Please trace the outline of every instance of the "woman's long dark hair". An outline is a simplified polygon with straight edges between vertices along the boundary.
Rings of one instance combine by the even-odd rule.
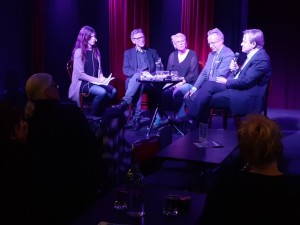
[[[71,58],[73,61],[75,52],[79,47],[82,51],[82,61],[85,62],[86,58],[86,54],[88,47],[88,42],[93,34],[96,34],[95,29],[89,26],[83,26],[79,32],[74,48],[72,52],[72,56]],[[92,46],[94,51],[94,57],[100,61],[100,52],[96,44]]]

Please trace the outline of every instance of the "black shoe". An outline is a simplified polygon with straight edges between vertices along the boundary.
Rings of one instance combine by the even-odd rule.
[[[133,124],[133,120],[131,120],[127,122],[124,127],[126,128],[124,129],[132,128]]]
[[[184,118],[173,119],[175,118],[170,118],[169,121],[172,125],[172,123],[176,125],[181,125],[186,126],[190,128],[196,128],[197,126],[197,122],[191,118],[189,117],[182,117]]]
[[[134,119],[133,122],[132,129],[136,131],[140,129],[141,127],[140,119]]]
[[[116,105],[113,105],[112,108],[119,110],[123,112],[125,112],[126,109],[128,105],[127,102],[123,101],[122,102]]]

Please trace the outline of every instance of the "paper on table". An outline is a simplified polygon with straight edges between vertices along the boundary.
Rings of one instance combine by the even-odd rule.
[[[205,143],[201,143],[199,142],[193,143],[197,146],[195,147],[202,148],[220,148],[224,147],[223,145],[219,144],[220,143],[213,141],[209,141],[209,140]]]
[[[116,78],[111,76],[113,75],[111,73],[108,78],[107,78],[102,82],[91,82],[92,84],[101,85],[108,85],[111,80],[115,79]]]

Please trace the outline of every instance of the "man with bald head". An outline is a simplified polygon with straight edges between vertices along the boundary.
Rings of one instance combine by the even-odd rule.
[[[26,89],[27,97],[32,100],[43,99],[59,99],[58,88],[58,86],[51,75],[46,73],[39,73],[35,74],[30,77],[29,78],[26,83]]]
[[[30,160],[32,170],[31,175],[34,182],[31,187],[34,210],[33,215],[39,216],[34,220],[42,220],[43,225],[46,217],[50,224],[55,224],[63,221],[67,219],[75,213],[87,206],[93,201],[96,193],[96,185],[97,181],[96,173],[98,161],[98,156],[95,136],[82,111],[75,104],[64,104],[59,101],[59,95],[58,86],[51,75],[46,73],[38,73],[29,77],[26,83],[26,90],[28,101],[26,108],[26,114],[28,122],[28,141]]]

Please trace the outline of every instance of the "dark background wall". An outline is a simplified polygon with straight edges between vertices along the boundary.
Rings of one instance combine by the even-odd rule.
[[[23,2],[15,0],[2,0],[0,3],[0,24],[1,30],[0,41],[1,45],[0,58],[0,99],[4,94],[4,90],[7,90],[7,98],[14,99],[19,102],[22,102],[24,97],[19,89],[22,89],[28,73],[29,73],[30,53],[30,44],[29,40],[30,36],[30,17],[28,7],[25,9],[26,1]]]
[[[248,25],[250,28],[255,27],[259,27],[265,32],[265,47],[271,57],[273,73],[269,105],[274,107],[292,109],[300,109],[300,75],[298,67],[299,63],[299,58],[300,46],[298,43],[298,34],[300,18],[299,8],[296,0],[286,0],[264,1],[249,0],[249,8]]]
[[[215,0],[215,17],[214,24],[225,33],[225,44],[230,47],[236,52],[241,50],[240,45],[243,30],[247,28],[261,28],[265,34],[266,49],[270,55],[273,66],[273,78],[269,103],[270,107],[300,109],[300,93],[299,89],[300,81],[299,73],[296,69],[298,59],[299,45],[297,45],[297,23],[300,19],[297,12],[296,1],[288,0],[274,0],[271,7],[269,1],[241,0]],[[66,70],[66,63],[69,59],[79,30],[83,25],[90,25],[97,30],[98,42],[102,55],[102,64],[105,75],[110,73],[109,62],[108,7],[108,1],[88,0],[44,0],[44,17],[41,22],[44,26],[44,47],[43,56],[45,60],[44,64],[45,71],[35,71],[39,72],[47,72],[54,75],[60,86],[61,95],[63,99],[67,99],[67,92],[70,82]],[[26,79],[31,73],[31,49],[33,37],[32,16],[31,7],[39,0],[1,0],[0,5],[0,16],[1,34],[0,41],[2,45],[0,53],[0,94],[3,89],[8,90],[8,97],[21,102],[25,99],[23,90]],[[165,66],[169,53],[174,50],[169,39],[171,35],[181,31],[181,0],[150,0],[149,4],[150,10],[150,47],[156,48],[162,57]],[[204,61],[207,59],[199,59]]]

